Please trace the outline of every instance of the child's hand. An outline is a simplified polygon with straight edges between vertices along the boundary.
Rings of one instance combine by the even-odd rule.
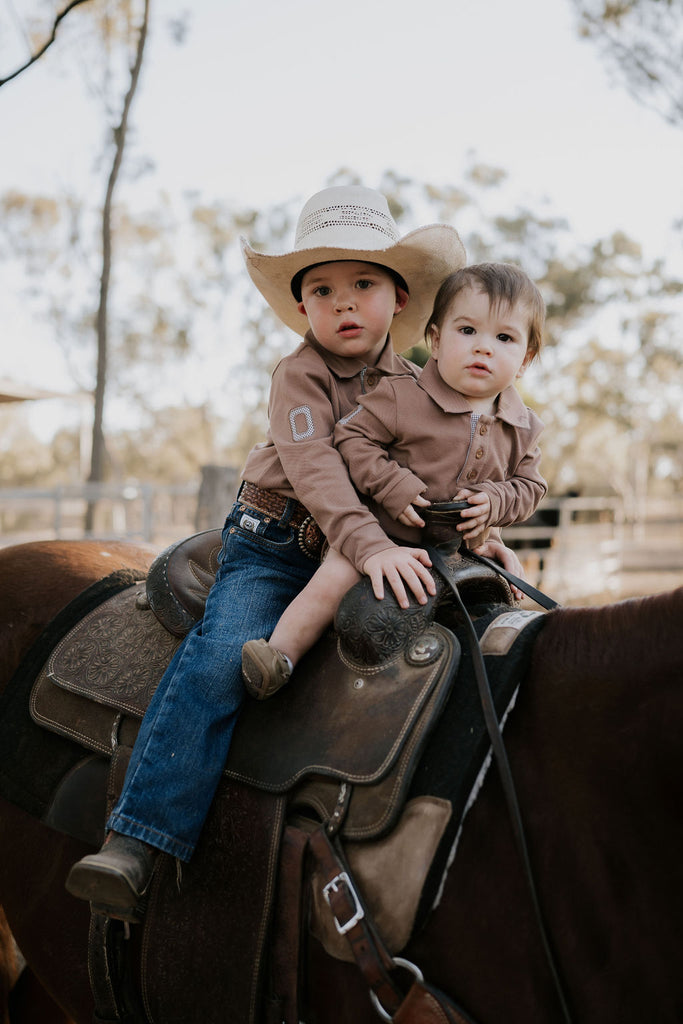
[[[474,492],[468,489],[461,489],[455,496],[453,500],[467,500],[471,508],[463,510],[460,514],[461,522],[457,525],[457,530],[463,533],[463,538],[467,540],[478,536],[487,525],[491,512],[491,505],[489,496],[484,492]]]
[[[397,518],[397,521],[407,526],[424,527],[425,523],[416,510],[414,506],[425,508],[430,506],[431,502],[419,494],[418,494],[411,504],[407,506]]]
[[[473,549],[475,553],[498,561],[507,571],[520,578],[526,580],[525,572],[515,552],[509,548],[500,540],[490,537],[484,544]],[[520,589],[510,583],[512,593],[516,600],[522,600],[525,596]]]
[[[396,546],[369,557],[363,565],[363,572],[370,577],[375,597],[380,600],[384,597],[384,576],[390,585],[401,608],[409,608],[409,603],[404,582],[421,605],[428,601],[427,594],[435,595],[436,591],[434,580],[427,568],[432,563],[424,549]]]

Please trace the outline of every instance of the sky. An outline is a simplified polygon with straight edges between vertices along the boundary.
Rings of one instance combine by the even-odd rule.
[[[314,0],[152,0],[152,31],[143,76],[133,111],[136,157],[147,156],[156,166],[135,188],[176,193],[189,189],[238,204],[259,206],[315,193],[340,166],[356,171],[366,185],[376,187],[384,170],[439,184],[459,184],[470,155],[506,170],[517,201],[566,217],[576,238],[587,242],[620,229],[641,243],[648,255],[676,257],[671,223],[683,215],[683,134],[631,98],[611,77],[593,44],[578,39],[572,0],[348,0],[335,4]],[[0,90],[0,192],[16,189],[54,194],[62,190],[91,189],[101,137],[93,106],[84,101],[84,75],[62,70],[80,63],[77,8],[42,61]],[[19,344],[3,345],[0,373],[44,387],[73,387],[59,347],[32,323],[30,309],[17,309],[9,279],[0,280],[0,299]],[[23,39],[7,30],[23,7],[14,0],[0,0],[0,77],[26,58]],[[182,47],[171,44],[166,19],[190,11],[189,32]]]

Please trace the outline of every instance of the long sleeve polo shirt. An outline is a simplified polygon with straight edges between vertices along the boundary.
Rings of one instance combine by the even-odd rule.
[[[334,439],[349,469],[350,476],[359,491],[372,499],[370,506],[387,534],[401,540],[419,544],[419,530],[398,524],[397,517],[420,493],[431,501],[450,501],[461,487],[488,493],[492,505],[489,526],[503,526],[529,518],[548,489],[539,471],[540,451],[537,441],[544,424],[524,403],[512,385],[499,394],[495,415],[474,415],[466,397],[449,387],[439,375],[437,362],[430,358],[418,380],[409,376],[386,378],[369,394],[360,396],[357,408],[337,425]]]
[[[262,488],[298,499],[315,518],[331,546],[342,552],[360,571],[369,554],[391,547],[392,543],[370,510],[360,499],[349,477],[347,468],[333,441],[335,425],[355,407],[359,398],[372,392],[379,382],[399,374],[413,377],[418,368],[394,352],[389,338],[375,366],[368,366],[362,360],[341,357],[325,350],[309,332],[295,351],[281,360],[273,372],[269,402],[269,427],[265,442],[255,445],[247,458],[241,478]]]

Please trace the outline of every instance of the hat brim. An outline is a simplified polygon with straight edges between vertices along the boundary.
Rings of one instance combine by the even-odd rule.
[[[299,335],[304,336],[310,326],[307,317],[298,311],[298,304],[291,291],[291,281],[298,272],[314,264],[337,261],[359,261],[379,264],[399,274],[406,281],[410,297],[406,306],[394,319],[390,330],[393,346],[399,353],[422,341],[438,287],[447,275],[466,265],[465,249],[456,231],[449,226],[436,224],[419,228],[409,233],[387,249],[360,250],[334,247],[318,247],[274,255],[257,253],[243,237],[241,242],[244,259],[251,279],[281,321]]]

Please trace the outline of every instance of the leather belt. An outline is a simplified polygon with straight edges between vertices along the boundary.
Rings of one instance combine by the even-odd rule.
[[[262,489],[250,482],[245,481],[241,484],[237,497],[239,503],[276,520],[281,520],[291,502],[295,506],[287,523],[294,529],[298,529],[299,546],[304,553],[315,560],[319,559],[325,543],[325,537],[316,521],[303,504],[295,499],[290,499],[274,491]]]

